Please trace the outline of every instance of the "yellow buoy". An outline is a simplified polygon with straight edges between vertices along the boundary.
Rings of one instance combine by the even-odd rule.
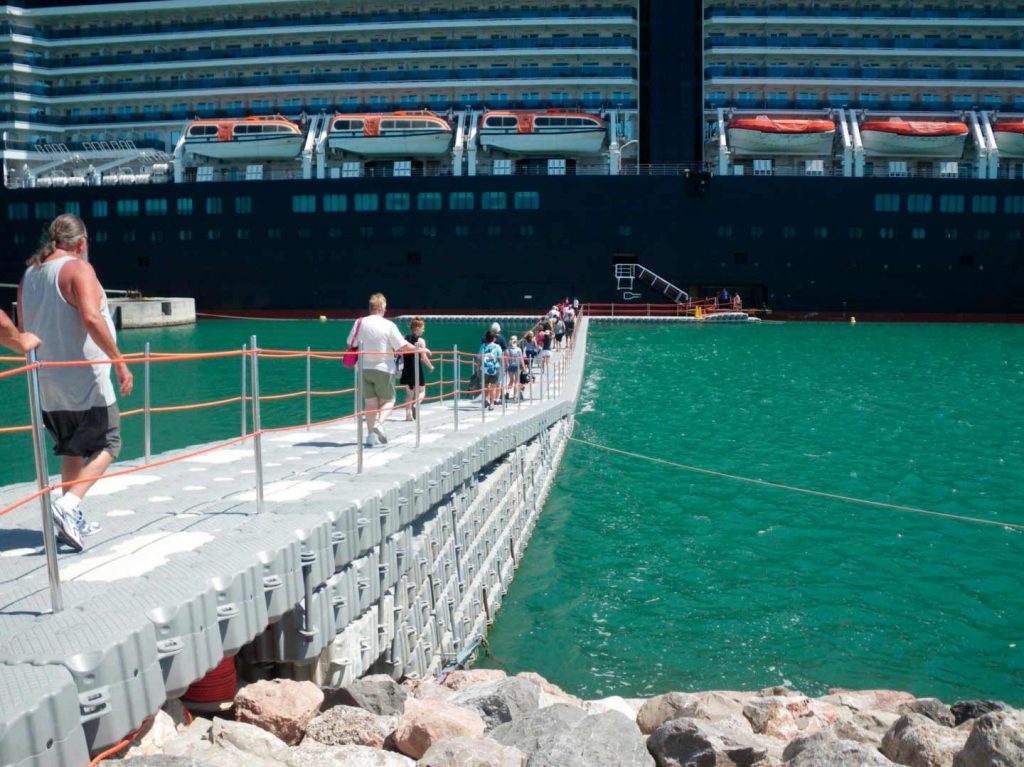
[[[327,321],[327,317],[324,315],[320,315],[319,317],[319,321],[322,322],[322,323]]]
[[[856,317],[852,316],[851,316],[850,320],[850,324],[852,325],[856,325],[857,323]]]

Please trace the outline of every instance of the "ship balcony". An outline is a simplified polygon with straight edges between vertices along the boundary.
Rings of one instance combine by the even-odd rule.
[[[53,99],[72,100],[79,96],[109,96],[108,100],[121,99],[130,94],[158,97],[162,95],[192,96],[211,95],[227,92],[233,95],[245,91],[259,90],[279,91],[282,86],[300,87],[309,90],[324,90],[324,86],[369,88],[408,87],[412,82],[427,87],[449,86],[454,83],[467,88],[474,84],[483,87],[514,81],[517,85],[534,86],[546,83],[592,85],[596,83],[633,86],[637,81],[637,70],[630,66],[587,66],[581,67],[552,67],[492,69],[465,69],[457,68],[423,71],[362,72],[251,76],[247,77],[182,79],[171,81],[105,83],[69,86],[15,85],[4,96],[18,98],[37,95],[36,103],[50,103]]]
[[[762,112],[777,112],[790,111],[806,113],[839,108],[870,111],[874,113],[916,113],[957,114],[967,110],[998,110],[1002,112],[1024,112],[1024,96],[1016,96],[1013,101],[1006,100],[926,97],[916,100],[909,100],[901,96],[884,98],[872,95],[852,97],[848,94],[829,97],[797,98],[774,94],[763,96],[736,97],[727,95],[708,95],[704,101],[705,109],[714,111],[720,108]]]
[[[328,13],[291,17],[252,19],[231,19],[219,18],[192,22],[132,24],[110,24],[93,28],[41,26],[7,22],[0,23],[0,36],[19,35],[46,41],[92,41],[98,38],[118,38],[129,40],[133,38],[174,35],[182,33],[201,33],[204,38],[215,38],[239,30],[254,30],[292,28],[300,32],[311,26],[327,26],[355,31],[361,29],[371,30],[382,25],[389,31],[400,31],[407,25],[435,24],[444,27],[461,27],[484,26],[499,22],[506,26],[510,23],[527,26],[552,21],[593,25],[597,23],[636,23],[636,9],[630,5],[606,8],[546,9],[497,9],[489,11],[454,10],[416,13],[400,12],[393,13],[355,14]],[[92,14],[100,14],[104,11],[101,5]]]
[[[252,60],[250,64],[277,63],[274,59],[286,59],[293,63],[300,57],[309,57],[313,60],[337,58],[354,58],[401,52],[410,60],[422,56],[431,57],[437,54],[470,52],[493,55],[532,53],[554,55],[614,54],[636,56],[636,40],[630,36],[616,35],[606,37],[590,36],[512,40],[430,40],[384,43],[359,43],[319,45],[306,45],[271,48],[223,49],[200,51],[133,53],[100,56],[54,55],[33,55],[5,52],[0,55],[0,64],[23,64],[29,71],[54,76],[72,74],[81,69],[101,67],[117,70],[128,68],[137,69],[139,64],[165,64],[174,69],[186,64],[200,66]]]
[[[867,80],[880,83],[888,81],[895,85],[914,85],[924,81],[931,85],[956,87],[966,81],[984,83],[994,85],[1024,82],[1024,69],[1000,69],[926,68],[904,67],[891,68],[856,66],[760,66],[756,67],[713,64],[705,67],[705,80],[711,83],[766,81],[772,83],[783,84],[787,81],[803,81],[826,80],[831,85],[857,84]]]
[[[741,55],[782,53],[791,54],[802,49],[813,55],[851,55],[862,56],[866,53],[877,51],[881,54],[901,53],[922,55],[939,54],[943,56],[968,55],[1010,55],[1024,56],[1021,39],[1008,40],[941,38],[853,39],[824,36],[783,38],[774,36],[736,36],[711,34],[705,39],[704,46],[706,51],[722,54],[732,53]]]
[[[930,9],[908,4],[898,8],[861,7],[854,5],[835,7],[780,6],[764,8],[715,8],[705,9],[704,20],[716,22],[738,19],[750,24],[751,19],[790,22],[797,18],[834,21],[844,19],[877,21],[882,24],[895,20],[908,20],[913,22],[930,24],[936,21],[957,21],[972,20],[991,21],[1006,20],[1020,24],[1024,22],[1021,10],[989,7],[957,7],[945,9]]]

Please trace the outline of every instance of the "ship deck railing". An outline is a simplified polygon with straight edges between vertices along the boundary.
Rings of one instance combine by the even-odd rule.
[[[1019,19],[1019,12],[1013,9],[975,8],[966,7],[942,9],[923,8],[908,3],[902,8],[880,8],[873,5],[868,8],[853,6],[831,7],[783,6],[764,8],[744,8],[736,7],[707,9],[704,14],[706,20],[715,21],[736,17],[751,18],[794,18],[807,17],[840,18],[919,19],[925,22],[936,19]]]

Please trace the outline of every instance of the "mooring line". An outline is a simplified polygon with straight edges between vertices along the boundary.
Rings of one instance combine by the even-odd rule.
[[[997,521],[941,512],[830,493],[726,473],[680,463],[610,447],[602,444],[571,436],[569,440],[608,452],[709,476],[721,478],[828,499],[909,513],[913,513],[969,523],[993,526],[1024,532],[1024,524]]]

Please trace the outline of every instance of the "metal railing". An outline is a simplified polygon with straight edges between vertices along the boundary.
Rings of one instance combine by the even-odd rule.
[[[38,499],[45,547],[52,610],[55,614],[64,608],[51,507],[51,494],[57,490],[70,488],[93,479],[51,482],[45,454],[46,441],[38,372],[46,367],[68,367],[118,363],[143,366],[143,407],[122,412],[122,418],[143,415],[143,463],[104,474],[107,479],[141,472],[247,442],[252,442],[255,473],[256,514],[264,512],[264,482],[263,435],[301,429],[355,420],[357,433],[356,472],[364,472],[364,420],[369,413],[386,417],[394,407],[367,410],[362,394],[362,371],[366,357],[393,357],[393,353],[358,351],[352,387],[320,392],[312,389],[311,360],[318,359],[341,361],[343,353],[306,350],[280,350],[261,348],[255,334],[239,350],[186,354],[153,353],[148,342],[141,354],[128,354],[117,360],[56,362],[40,361],[34,349],[23,358],[0,356],[0,362],[26,363],[0,372],[0,381],[24,375],[28,386],[30,425],[0,427],[0,435],[28,432],[32,435],[37,491],[0,509],[0,517]],[[151,401],[151,365],[213,359],[239,359],[241,371],[239,394],[215,400],[181,405],[154,407]],[[151,415],[155,414],[223,407],[240,403],[241,417],[240,435],[194,450],[153,461]],[[484,395],[483,386],[462,377],[467,362],[472,370],[480,365],[480,355],[460,352],[456,345],[452,350],[432,353],[443,371],[438,381],[420,382],[418,355],[408,354],[416,368],[414,391],[418,394],[422,385],[423,395],[415,404],[452,401],[452,431],[459,432],[460,401],[467,395]],[[261,393],[260,360],[301,359],[305,364],[305,386],[302,390],[270,395]],[[568,354],[538,363],[539,402],[561,393],[571,364]],[[306,417],[298,423],[270,428],[263,425],[261,403],[304,397]],[[311,403],[313,397],[330,397],[353,394],[353,413],[313,422]],[[413,447],[421,446],[421,414],[417,413]],[[445,361],[451,364],[453,378],[446,381],[443,375]],[[530,378],[529,401],[534,402],[534,382]],[[428,389],[438,387],[438,394],[429,394]],[[502,396],[503,413],[508,406]],[[502,362],[507,376],[507,358]],[[486,421],[486,407],[480,415]]]

